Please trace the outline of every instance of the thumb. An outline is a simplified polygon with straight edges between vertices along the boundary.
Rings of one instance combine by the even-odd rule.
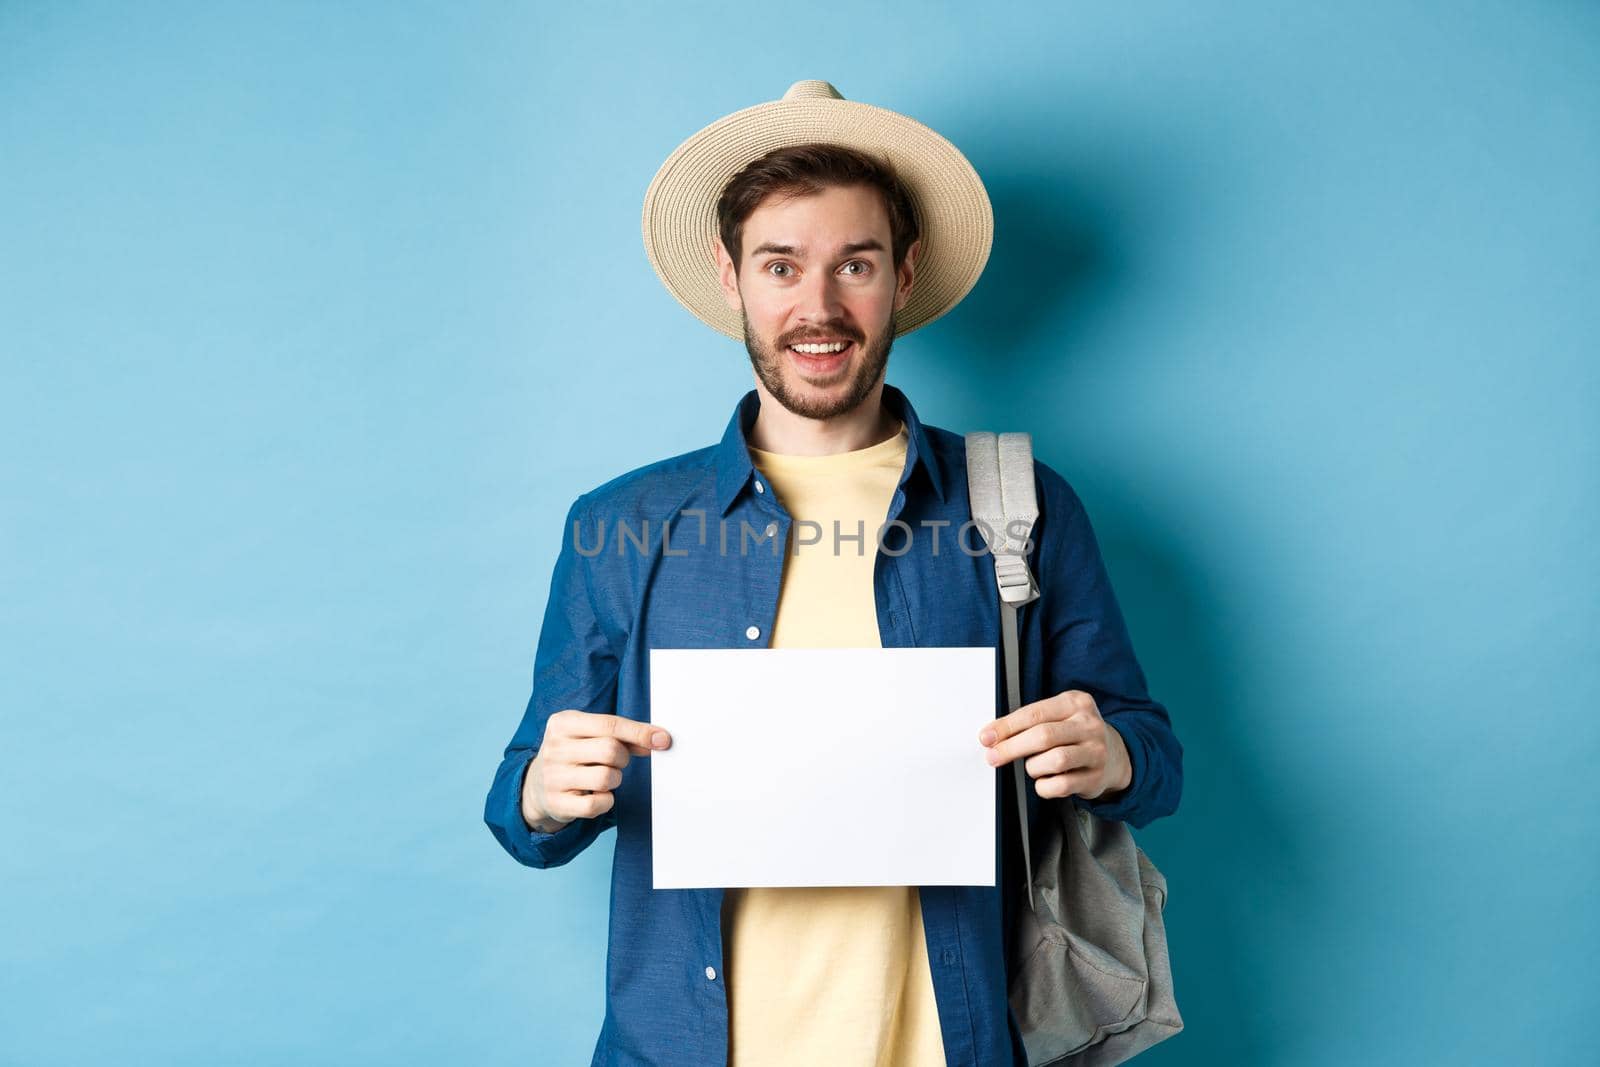
[[[614,716],[611,723],[613,736],[628,745],[635,755],[648,755],[653,750],[668,748],[671,742],[670,735],[664,730],[650,723],[641,722],[620,716]]]

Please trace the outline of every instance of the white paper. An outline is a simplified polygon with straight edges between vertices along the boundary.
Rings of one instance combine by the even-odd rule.
[[[652,814],[653,886],[658,889],[768,886],[995,885],[995,772],[977,735],[996,713],[995,648],[651,649],[650,720],[672,734],[672,746],[651,756]]]

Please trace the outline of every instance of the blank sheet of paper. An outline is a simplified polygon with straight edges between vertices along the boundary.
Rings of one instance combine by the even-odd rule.
[[[650,720],[672,734],[672,746],[651,756],[653,886],[658,889],[766,886],[995,885],[995,772],[977,735],[996,713],[995,648],[652,649],[650,653]]]

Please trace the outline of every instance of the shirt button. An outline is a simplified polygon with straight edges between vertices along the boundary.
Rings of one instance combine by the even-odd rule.
[[[765,530],[766,536],[770,537],[776,534],[777,528],[777,524],[774,522],[769,522]]]
[[[745,633],[747,638],[751,640],[757,639],[760,635],[760,629],[753,625],[748,627]]]
[[[705,969],[705,975],[708,980],[715,980],[716,976],[716,972],[714,967],[708,966]]]
[[[765,490],[763,485],[758,479],[754,484],[755,491],[758,493],[764,493]]]

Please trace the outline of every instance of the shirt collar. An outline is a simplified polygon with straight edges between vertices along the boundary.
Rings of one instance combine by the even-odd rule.
[[[747,434],[753,427],[760,405],[759,393],[752,388],[740,400],[714,453],[716,501],[720,514],[725,515],[735,499],[750,482],[754,469],[748,449]],[[903,487],[920,464],[938,500],[944,502],[945,492],[940,465],[914,408],[901,390],[885,382],[881,396],[884,407],[905,424],[908,440],[906,460],[899,484]]]

